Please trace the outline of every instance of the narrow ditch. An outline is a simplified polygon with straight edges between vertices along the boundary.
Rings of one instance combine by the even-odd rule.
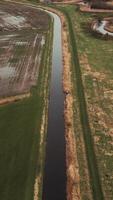
[[[49,108],[48,121],[47,140],[46,151],[45,166],[44,170],[43,187],[43,195],[42,199],[45,200],[66,200],[66,152],[65,141],[64,118],[63,114],[64,110],[64,97],[62,83],[62,73],[63,69],[62,58],[62,50],[61,29],[61,25],[60,18],[55,14],[51,12],[48,12],[54,20],[53,44],[52,61],[52,69],[51,76],[50,91]]]

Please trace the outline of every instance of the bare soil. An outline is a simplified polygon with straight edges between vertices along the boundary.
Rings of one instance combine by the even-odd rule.
[[[8,97],[1,99],[0,100],[0,105],[5,104],[12,103],[10,102],[15,102],[19,100],[21,100],[25,98],[29,98],[30,97],[30,93],[25,93],[27,94],[23,94],[14,96]]]
[[[105,18],[105,19],[107,22],[106,27],[105,25],[105,30],[107,30],[109,32],[113,33],[113,18]]]
[[[57,1],[56,0],[52,0],[53,3],[60,4],[75,4],[79,2],[81,1],[79,0],[67,0],[69,1],[65,0],[61,0]]]
[[[101,9],[91,9],[91,7],[87,4],[83,5],[80,5],[80,11],[84,12],[95,13],[113,13],[113,10]]]
[[[42,50],[45,43],[45,34],[44,32],[48,30],[49,26],[49,16],[45,12],[27,7],[23,5],[19,5],[14,3],[4,2],[0,2],[0,98],[2,99],[7,97],[14,96],[25,93],[29,93],[31,88],[36,85],[38,77],[39,68],[42,54]]]

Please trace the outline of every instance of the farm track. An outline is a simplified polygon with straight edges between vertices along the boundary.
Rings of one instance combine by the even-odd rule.
[[[84,91],[82,80],[81,70],[80,68],[79,61],[77,53],[77,49],[75,37],[71,20],[69,15],[67,11],[63,9],[63,13],[66,15],[69,27],[70,38],[70,42],[72,47],[72,55],[73,61],[76,77],[77,90],[79,105],[81,122],[82,126],[84,139],[86,152],[87,157],[88,165],[89,170],[91,187],[92,187],[93,199],[98,200],[103,200],[104,198],[101,186],[98,169],[96,157],[94,148],[94,144],[89,123],[88,117],[87,108]],[[75,57],[76,55],[76,59]],[[62,12],[62,9],[61,10]]]

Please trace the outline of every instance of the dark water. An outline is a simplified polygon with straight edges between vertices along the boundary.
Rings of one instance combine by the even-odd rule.
[[[53,47],[52,68],[51,81],[50,90],[50,94],[49,113],[48,120],[47,141],[46,153],[45,168],[44,172],[43,189],[43,200],[66,200],[66,164],[65,145],[64,124],[63,112],[64,110],[64,98],[62,84],[62,72],[63,68],[62,63],[62,52],[61,31],[61,25],[60,18],[55,14],[51,13],[51,14],[54,19],[54,28]]]

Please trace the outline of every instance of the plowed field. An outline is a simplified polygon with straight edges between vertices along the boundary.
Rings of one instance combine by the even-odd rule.
[[[45,32],[48,28],[49,24],[49,18],[47,14],[41,11],[38,11],[34,9],[26,7],[22,5],[17,6],[16,4],[8,3],[9,5],[5,3],[0,3],[0,98],[11,96],[23,93],[29,92],[32,86],[36,85],[40,63],[42,52],[43,47],[45,43]]]

